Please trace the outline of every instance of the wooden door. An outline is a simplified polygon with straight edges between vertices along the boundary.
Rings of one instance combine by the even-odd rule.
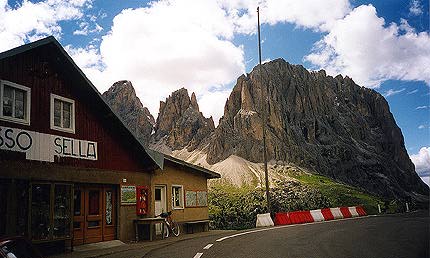
[[[157,216],[164,212],[167,212],[166,192],[166,186],[156,185],[158,186],[155,186],[154,198],[155,210],[155,216]],[[161,234],[162,229],[162,225],[158,223],[156,225],[156,234]]]
[[[95,185],[76,185],[74,189],[73,233],[73,246],[104,241],[112,240],[116,239],[117,203],[117,195],[115,186],[111,186],[107,185],[103,186]]]
[[[103,187],[103,241],[114,240],[116,237],[116,192],[114,187],[112,186],[107,186]]]
[[[102,240],[103,218],[103,188],[99,186],[88,186],[85,191],[85,216],[84,239],[84,243],[88,243],[101,242]]]
[[[73,245],[82,245],[84,242],[84,238],[85,216],[85,189],[81,186],[75,186],[74,191],[74,196],[73,219]]]

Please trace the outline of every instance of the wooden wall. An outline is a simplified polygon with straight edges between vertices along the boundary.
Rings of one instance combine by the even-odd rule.
[[[145,153],[137,151],[132,146],[138,142],[132,140],[123,131],[119,133],[117,125],[113,127],[111,116],[103,106],[97,94],[91,93],[90,87],[81,76],[77,76],[77,71],[73,69],[69,62],[61,55],[57,47],[52,44],[48,44],[20,54],[0,60],[0,79],[10,81],[31,88],[31,117],[30,126],[0,120],[0,126],[22,129],[72,138],[98,142],[98,161],[59,157],[55,157],[55,163],[68,166],[116,170],[121,171],[140,171],[147,170],[143,161]],[[75,134],[50,129],[50,97],[51,93],[75,100]],[[0,159],[25,160],[25,153],[12,153],[5,151],[0,151]]]
[[[153,217],[155,210],[154,204],[155,200],[154,194],[155,190],[155,185],[166,185],[167,208],[168,212],[172,210],[172,218],[178,222],[208,219],[208,207],[185,207],[185,196],[184,199],[184,209],[172,209],[172,185],[182,185],[184,192],[188,190],[193,191],[207,191],[207,179],[203,173],[192,172],[192,171],[185,168],[174,166],[170,162],[166,161],[163,170],[157,170],[153,176],[151,182],[151,205],[150,210]]]

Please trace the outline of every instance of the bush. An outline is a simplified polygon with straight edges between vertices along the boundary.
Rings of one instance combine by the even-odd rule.
[[[266,204],[263,192],[261,190],[250,187],[237,187],[230,184],[213,184],[209,193],[208,199],[209,201],[209,217],[211,221],[211,229],[243,229],[255,227],[256,214],[260,213],[264,208]]]
[[[387,212],[400,212],[404,204],[397,201],[388,202],[383,206],[384,202],[379,198],[363,192],[356,188],[339,183],[320,175],[302,174],[294,175],[293,180],[284,180],[286,181],[275,180],[272,184],[270,191],[272,214],[278,212],[283,212],[318,209],[324,208],[362,205],[368,214],[376,214],[378,211],[377,205],[381,203],[381,208]],[[224,181],[213,182],[208,194],[209,208],[209,215],[212,229],[245,229],[255,227],[256,215],[267,212],[266,205],[266,199],[264,189],[247,186],[238,187],[224,180]],[[410,204],[411,209],[415,204]]]
[[[211,221],[211,229],[245,229],[255,227],[256,215],[267,212],[266,206],[265,191],[262,189],[250,186],[238,187],[225,182],[223,183],[217,183],[213,184],[209,193],[209,217]],[[275,187],[271,189],[270,194],[271,198],[272,212],[302,210],[317,209],[323,207],[328,207],[328,201],[318,190],[302,185],[298,182],[277,182]]]

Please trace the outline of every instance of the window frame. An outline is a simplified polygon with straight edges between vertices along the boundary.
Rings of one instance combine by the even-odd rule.
[[[64,97],[51,93],[50,96],[50,128],[54,130],[75,134],[75,101],[71,99]],[[54,106],[55,100],[58,100],[62,102],[66,102],[70,104],[71,104],[71,119],[70,117],[71,128],[65,128],[57,126],[55,126],[54,121]],[[63,121],[63,110],[61,107],[61,122]],[[62,107],[63,105],[60,106]]]
[[[172,209],[175,210],[183,210],[185,206],[184,205],[184,189],[183,185],[178,185],[176,184],[171,186],[172,205]],[[180,206],[175,206],[175,201],[174,188],[180,188],[181,190],[180,197],[179,202],[180,200]]]
[[[31,105],[31,88],[15,83],[5,80],[0,80],[0,120],[26,125],[30,125]],[[24,109],[24,119],[6,116],[3,115],[3,105],[4,91],[4,87],[5,85],[12,88],[21,90],[25,92],[26,100],[26,104],[24,100],[24,105],[27,105]],[[14,113],[12,110],[12,114]],[[14,106],[13,109],[14,111]]]

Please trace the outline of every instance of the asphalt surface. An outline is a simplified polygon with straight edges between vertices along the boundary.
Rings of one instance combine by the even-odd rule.
[[[254,232],[250,231],[242,231],[222,235],[202,237],[178,242],[152,250],[142,257],[149,258],[237,258],[312,258],[316,257],[333,258],[429,258],[429,228],[430,220],[428,211],[413,212],[413,213],[349,219],[318,223],[269,228]]]

